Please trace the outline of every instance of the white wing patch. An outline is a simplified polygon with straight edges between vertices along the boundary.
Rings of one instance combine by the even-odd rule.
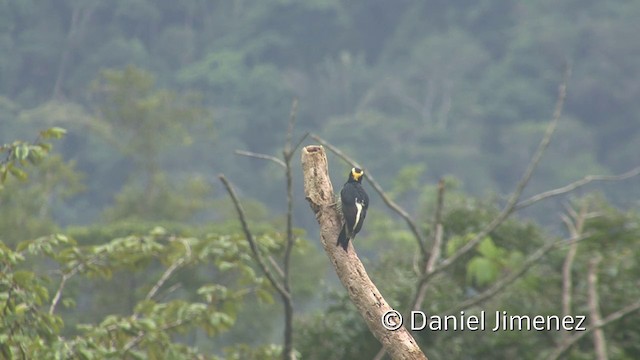
[[[359,199],[357,198],[355,198],[355,203],[357,210],[356,216],[352,231],[354,231],[358,224],[360,220],[361,213],[363,206],[363,204],[357,200]]]

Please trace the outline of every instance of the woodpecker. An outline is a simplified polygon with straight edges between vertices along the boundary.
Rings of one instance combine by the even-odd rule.
[[[361,184],[364,174],[364,170],[357,168],[352,168],[348,179],[340,193],[340,202],[344,220],[342,229],[338,238],[337,245],[342,246],[345,251],[347,251],[348,243],[361,229],[364,222],[369,204],[369,199],[367,194]]]

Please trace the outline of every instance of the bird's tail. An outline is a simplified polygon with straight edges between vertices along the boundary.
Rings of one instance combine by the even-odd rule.
[[[346,228],[347,227],[343,226],[340,233],[337,241],[337,245],[342,246],[342,248],[346,251],[347,251],[349,239],[347,236],[346,232]]]

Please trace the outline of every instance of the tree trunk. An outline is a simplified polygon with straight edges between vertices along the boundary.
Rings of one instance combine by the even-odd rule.
[[[381,343],[387,353],[395,360],[423,360],[427,359],[409,332],[403,326],[394,331],[386,329],[383,325],[383,319],[392,320],[384,315],[393,310],[384,299],[376,287],[369,278],[363,265],[355,252],[351,241],[347,252],[335,244],[342,226],[341,217],[336,208],[333,188],[329,177],[327,159],[323,146],[308,146],[302,149],[302,161],[305,195],[320,225],[321,242],[336,271],[338,277],[348,292],[350,298],[364,319],[370,331]]]

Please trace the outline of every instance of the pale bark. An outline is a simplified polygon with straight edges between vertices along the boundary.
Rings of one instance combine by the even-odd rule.
[[[351,300],[365,321],[370,331],[381,343],[393,360],[427,359],[408,331],[403,326],[395,331],[387,330],[382,323],[382,319],[385,313],[393,310],[385,300],[368,276],[351,243],[346,251],[335,244],[342,225],[340,216],[337,210],[333,189],[328,172],[328,166],[326,154],[322,146],[308,146],[302,149],[302,165],[304,180],[305,196],[317,218],[320,228],[320,237],[322,245],[335,269],[338,277],[346,289]]]
[[[598,277],[597,274],[598,263],[602,260],[598,257],[591,260],[589,264],[588,279],[588,303],[590,318],[592,325],[602,322],[602,317],[600,312],[599,299],[597,288]],[[593,332],[593,341],[597,360],[608,360],[605,337],[603,329],[601,328],[595,328]]]

